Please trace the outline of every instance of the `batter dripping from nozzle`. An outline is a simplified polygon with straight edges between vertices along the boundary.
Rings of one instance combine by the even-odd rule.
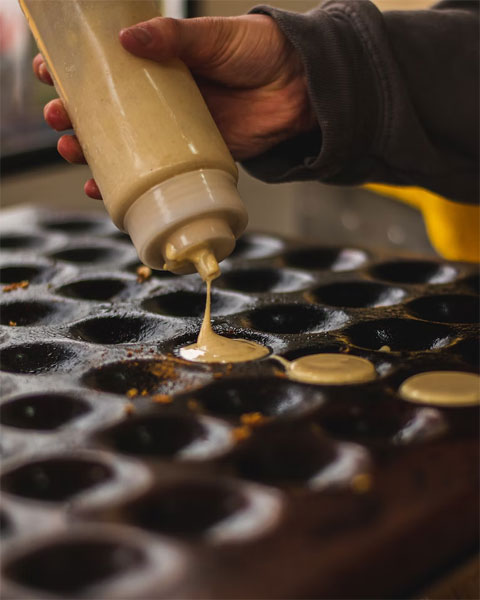
[[[245,362],[263,358],[269,354],[268,348],[249,340],[227,338],[214,332],[211,323],[211,282],[221,273],[214,255],[206,248],[202,248],[192,253],[187,257],[195,266],[207,285],[206,305],[204,317],[197,342],[181,349],[179,354],[184,358],[195,362],[214,363]],[[360,357],[326,353],[304,356],[294,361],[290,361],[275,355],[271,357],[281,363],[290,379],[308,383],[327,384],[339,384],[360,383],[374,379],[376,374],[375,368],[371,362]]]
[[[197,271],[207,283],[207,302],[204,320],[197,343],[181,350],[182,357],[199,362],[245,362],[269,355],[269,349],[248,340],[228,339],[213,332],[210,321],[210,282],[219,275],[218,262],[228,256],[247,223],[247,215],[236,186],[238,171],[231,155],[190,72],[180,60],[173,59],[163,64],[127,53],[112,33],[158,17],[154,1],[85,2],[81,0],[38,2],[34,0],[21,0],[21,5],[48,68],[50,82],[54,82],[63,102],[63,116],[70,120],[82,145],[79,151],[91,167],[98,189],[115,224],[130,235],[141,261],[150,268],[164,268],[179,274]],[[71,23],[75,23],[75,36],[71,35]],[[91,81],[95,81],[95,93],[91,94]]]
[[[250,340],[227,338],[214,332],[211,323],[211,282],[220,275],[220,270],[214,255],[205,248],[195,252],[190,258],[195,265],[199,273],[206,283],[207,288],[205,314],[197,342],[181,349],[179,354],[184,358],[195,362],[214,363],[246,362],[261,358],[269,354],[269,349]]]

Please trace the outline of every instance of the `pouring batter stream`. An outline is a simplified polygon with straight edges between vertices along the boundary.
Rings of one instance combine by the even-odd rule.
[[[207,287],[206,306],[203,321],[198,338],[196,343],[192,344],[181,349],[179,354],[184,358],[195,362],[216,363],[245,362],[255,360],[263,357],[269,354],[269,349],[255,342],[248,340],[227,338],[218,334],[213,331],[211,323],[211,287],[212,277],[206,280]]]

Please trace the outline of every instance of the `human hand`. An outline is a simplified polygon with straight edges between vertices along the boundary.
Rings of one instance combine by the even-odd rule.
[[[159,17],[122,30],[119,35],[123,47],[135,55],[160,62],[175,57],[180,58],[191,70],[216,123],[235,159],[242,160],[254,157],[284,140],[315,127],[315,119],[308,95],[303,68],[299,55],[271,18],[264,15],[245,15],[226,18],[205,18],[178,20]],[[60,131],[73,127],[61,100],[55,99],[46,105],[44,111],[46,121],[55,129]],[[74,163],[86,162],[76,136],[64,135],[58,142],[59,153],[68,161]],[[33,65],[37,78],[46,83],[53,83],[41,55],[36,55]],[[93,180],[89,180],[84,188],[88,196],[101,198],[100,193]]]

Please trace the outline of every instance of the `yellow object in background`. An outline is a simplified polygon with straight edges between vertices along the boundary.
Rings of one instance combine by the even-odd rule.
[[[426,228],[430,241],[437,252],[446,259],[457,261],[480,262],[480,207],[476,205],[463,204],[448,200],[434,193],[421,188],[375,184],[371,184],[364,186],[369,190],[401,201],[414,207],[422,212]]]

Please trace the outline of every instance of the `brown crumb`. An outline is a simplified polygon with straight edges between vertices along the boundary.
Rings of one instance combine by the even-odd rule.
[[[175,366],[172,362],[166,361],[159,361],[149,367],[149,371],[154,375],[164,380],[175,380],[178,376],[175,370]]]
[[[199,402],[193,399],[191,399],[187,401],[187,405],[188,409],[194,412],[197,412],[201,410],[201,406]]]
[[[356,493],[360,494],[368,492],[372,486],[372,478],[370,474],[366,473],[362,473],[355,475],[352,479],[350,483],[352,490]]]
[[[252,412],[250,413],[246,413],[242,414],[240,418],[242,425],[247,426],[253,427],[261,425],[268,421],[268,418],[263,415],[262,413],[258,412]]]
[[[140,265],[136,270],[137,277],[137,281],[138,283],[142,283],[149,279],[152,275],[152,270],[148,267],[144,265]]]
[[[29,286],[29,282],[28,280],[24,280],[22,281],[13,283],[3,286],[3,292],[8,292],[13,291],[19,289],[24,289],[28,287]]]
[[[172,399],[169,395],[165,394],[156,394],[151,397],[153,402],[161,404],[168,404],[172,403]]]
[[[131,403],[127,403],[124,408],[124,411],[127,416],[129,416],[135,413],[135,406]]]
[[[250,427],[244,425],[234,428],[232,431],[232,435],[235,441],[241,441],[248,438],[251,434],[252,432]]]
[[[131,388],[126,392],[126,396],[129,398],[133,398],[137,396],[138,394],[139,393],[137,388]]]
[[[145,397],[145,396],[149,395],[149,393],[147,389],[143,389],[141,392],[141,396]]]
[[[221,379],[223,377],[223,373],[219,372],[215,372],[217,373],[213,373],[213,378],[217,380],[217,379]]]
[[[9,326],[12,326],[13,327],[17,325],[17,323],[15,321],[11,320],[9,322]]]

